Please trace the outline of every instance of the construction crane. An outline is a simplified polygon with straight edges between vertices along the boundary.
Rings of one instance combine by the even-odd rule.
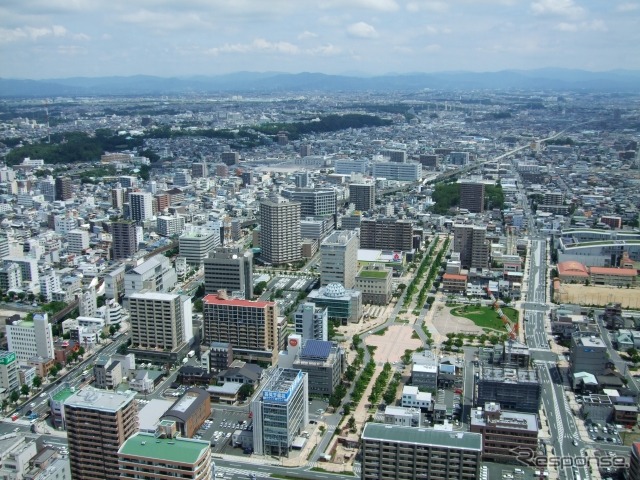
[[[519,324],[516,322],[514,322],[505,315],[493,294],[490,289],[488,285],[484,288],[492,302],[492,305],[494,309],[498,314],[506,328],[508,335],[510,344],[517,339],[519,330]]]

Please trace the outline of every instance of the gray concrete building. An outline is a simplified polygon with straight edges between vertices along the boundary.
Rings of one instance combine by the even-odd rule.
[[[309,394],[320,396],[331,396],[339,383],[346,366],[345,359],[345,351],[333,342],[324,341],[309,339],[311,340],[303,340],[302,347],[293,363],[293,368],[298,369],[306,373],[308,377],[308,384]]]
[[[204,261],[204,272],[205,294],[215,293],[219,290],[226,290],[230,292],[241,292],[242,298],[249,299],[253,298],[253,254],[250,250],[244,251],[240,249],[223,247],[214,249]]]
[[[260,221],[260,236],[261,258],[265,263],[276,265],[300,261],[301,257],[300,202],[287,202],[281,199],[265,200],[260,203],[259,217]]]
[[[358,235],[356,231],[343,230],[334,232],[323,241],[320,246],[321,259],[320,274],[321,286],[325,286],[331,283],[341,283],[345,288],[350,289],[354,287],[357,270],[359,239]]]

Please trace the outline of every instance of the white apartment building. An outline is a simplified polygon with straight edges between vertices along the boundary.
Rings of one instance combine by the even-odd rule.
[[[431,393],[427,392],[420,392],[417,386],[405,386],[402,391],[401,404],[402,407],[409,407],[425,409],[431,409],[432,397]]]
[[[40,294],[44,295],[44,296],[49,303],[53,300],[53,293],[57,292],[62,290],[60,277],[51,269],[41,276],[39,281],[40,285]]]
[[[159,235],[167,237],[171,237],[175,235],[180,235],[184,229],[185,221],[184,217],[180,216],[158,216],[156,220],[156,230]]]
[[[125,297],[142,290],[151,290],[159,292],[167,292],[177,284],[177,275],[168,258],[163,255],[157,255],[150,258],[139,265],[125,272],[124,277],[124,287]]]
[[[67,252],[74,254],[82,254],[84,250],[89,249],[89,234],[86,230],[75,229],[70,231],[66,234],[67,242]]]
[[[302,336],[303,340],[312,339],[326,341],[328,340],[328,309],[325,307],[318,307],[313,303],[309,302],[305,302],[300,304],[294,314],[296,333]]]
[[[56,215],[54,218],[54,229],[57,234],[61,235],[66,236],[69,232],[78,228],[78,219],[67,215]]]
[[[35,314],[32,321],[20,320],[6,326],[6,331],[8,343],[8,351],[15,353],[19,362],[27,362],[34,357],[41,357],[47,359],[54,358],[54,351],[52,330],[46,313]]]
[[[5,293],[14,290],[18,290],[21,286],[22,281],[21,270],[19,266],[15,264],[11,264],[9,265],[0,267],[0,291],[5,292]]]

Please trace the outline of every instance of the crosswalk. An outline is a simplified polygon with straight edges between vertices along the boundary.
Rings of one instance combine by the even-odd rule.
[[[360,477],[361,475],[361,464],[358,462],[354,462],[353,467],[353,472],[355,477]]]
[[[233,477],[235,475],[239,475],[247,479],[251,474],[255,474],[261,477],[271,477],[271,473],[262,472],[258,472],[246,469],[235,468],[229,467],[216,466],[215,473],[216,471],[216,478],[220,478],[220,479]]]

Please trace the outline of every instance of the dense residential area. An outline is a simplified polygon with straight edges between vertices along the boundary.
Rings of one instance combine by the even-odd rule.
[[[198,94],[3,98],[0,113],[0,479],[72,478],[76,479],[165,478],[167,471],[183,478],[424,479],[499,480],[640,478],[640,283],[640,113],[637,95],[594,92],[423,89],[410,92]]]

